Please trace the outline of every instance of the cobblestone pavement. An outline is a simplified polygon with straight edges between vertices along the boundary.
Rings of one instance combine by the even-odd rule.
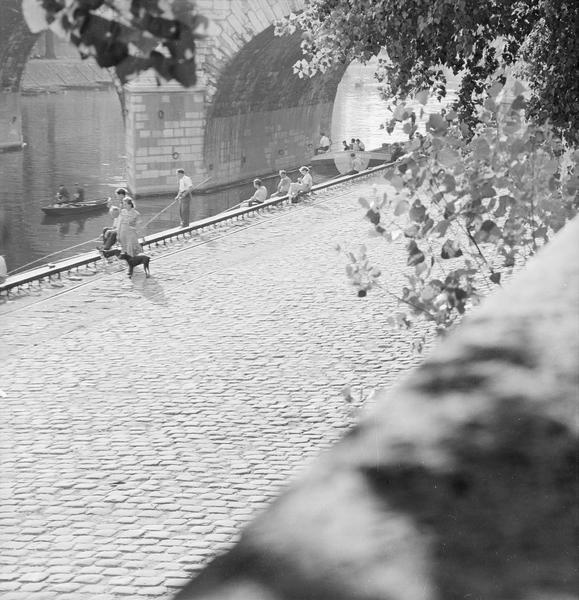
[[[366,397],[375,386],[388,385],[418,360],[411,351],[409,334],[386,329],[382,324],[395,305],[384,289],[375,290],[365,299],[357,298],[344,273],[345,259],[334,250],[335,243],[367,243],[369,255],[383,267],[384,281],[400,286],[404,259],[401,249],[366,235],[370,228],[356,199],[361,195],[382,194],[383,180],[377,177],[319,193],[313,203],[288,206],[177,242],[153,253],[151,280],[139,270],[131,282],[117,266],[83,272],[57,289],[48,286],[0,305],[2,344],[0,443],[1,458],[0,557],[0,597],[4,600],[167,598],[213,556],[234,541],[244,523],[262,509],[317,454],[342,435],[351,422],[350,410],[339,391],[351,382],[355,398]]]

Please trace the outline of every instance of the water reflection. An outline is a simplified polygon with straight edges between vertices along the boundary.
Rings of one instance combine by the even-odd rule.
[[[365,65],[354,61],[347,69],[338,87],[332,119],[332,129],[331,134],[333,150],[342,150],[342,140],[349,141],[353,138],[359,138],[364,142],[366,149],[380,148],[385,143],[403,142],[409,139],[398,127],[391,135],[381,126],[393,116],[387,109],[387,104],[380,96],[378,88],[380,84],[374,77],[376,59]],[[423,116],[417,119],[418,132],[424,133],[428,115],[439,111],[445,106],[456,99],[457,78],[448,72],[447,96],[440,102],[434,98],[430,98],[424,107],[418,103],[407,103],[419,116],[423,108]]]

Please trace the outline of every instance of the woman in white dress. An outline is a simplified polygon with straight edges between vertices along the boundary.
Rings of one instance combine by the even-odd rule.
[[[125,195],[123,206],[120,213],[118,223],[118,239],[123,252],[133,257],[142,253],[142,247],[139,241],[136,227],[140,219],[140,214],[135,208],[134,201],[129,197]]]

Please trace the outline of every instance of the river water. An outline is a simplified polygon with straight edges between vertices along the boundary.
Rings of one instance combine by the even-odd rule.
[[[124,135],[119,101],[114,91],[69,91],[59,94],[22,97],[23,136],[27,145],[22,151],[0,154],[0,254],[4,255],[10,271],[23,268],[32,268],[89,250],[98,244],[95,240],[110,220],[106,211],[77,217],[47,217],[41,210],[41,206],[49,204],[60,184],[65,184],[71,192],[76,181],[84,186],[87,198],[111,196],[117,186],[126,185]],[[331,135],[337,148],[342,139],[361,138],[368,149],[379,147],[384,142],[403,140],[402,134],[387,135],[379,125],[389,118],[384,103],[379,97],[372,67],[353,64],[346,72],[338,90],[334,111]],[[251,186],[245,185],[217,193],[196,196],[191,208],[191,221],[216,214],[238,203],[252,194]],[[146,197],[136,203],[145,224],[173,200],[166,197]],[[174,227],[178,222],[178,208],[174,206],[141,231],[143,235]],[[440,104],[432,101],[427,107],[427,112],[440,109]],[[314,174],[314,182],[322,180]]]

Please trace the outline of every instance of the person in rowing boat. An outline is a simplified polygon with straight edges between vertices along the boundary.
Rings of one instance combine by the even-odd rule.
[[[70,195],[67,189],[64,185],[65,184],[61,184],[58,190],[56,195],[57,203],[68,203],[70,200]]]
[[[358,145],[358,150],[361,151],[365,151],[365,146],[361,140],[357,138],[355,140]]]
[[[72,197],[72,202],[75,203],[80,203],[84,202],[85,196],[85,192],[83,187],[78,183],[76,183],[75,186],[75,191]]]
[[[351,149],[349,144],[348,144],[346,140],[344,140],[342,141],[343,147],[343,151],[350,151]]]
[[[254,187],[255,191],[252,197],[247,201],[247,205],[251,206],[259,204],[262,204],[266,201],[268,193],[267,188],[263,184],[261,180],[256,178],[253,182]]]

